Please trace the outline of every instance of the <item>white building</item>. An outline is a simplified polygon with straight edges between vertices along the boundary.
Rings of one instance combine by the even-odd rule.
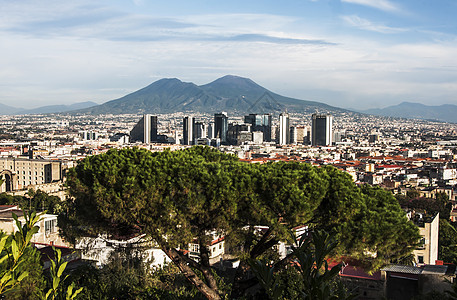
[[[289,118],[289,114],[285,113],[281,113],[279,117],[279,137],[278,141],[279,145],[286,145],[290,143],[290,129]]]

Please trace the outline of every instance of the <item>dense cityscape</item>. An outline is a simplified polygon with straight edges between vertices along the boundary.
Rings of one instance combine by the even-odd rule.
[[[148,299],[271,300],[457,300],[457,17],[457,1],[367,0],[205,1],[22,0],[0,1],[0,300],[144,300]]]
[[[357,287],[360,299],[374,299],[387,293],[392,297],[393,292],[382,289],[384,277],[402,273],[409,274],[420,272],[419,280],[432,280],[426,274],[446,278],[452,253],[445,253],[439,243],[440,229],[444,221],[438,222],[438,218],[444,218],[449,222],[456,222],[457,212],[453,207],[456,200],[457,169],[456,160],[456,124],[422,120],[380,117],[348,112],[318,113],[307,115],[295,113],[249,114],[244,116],[222,112],[213,114],[179,113],[160,115],[100,115],[96,116],[63,114],[0,116],[0,167],[4,181],[0,191],[10,195],[28,197],[36,192],[58,197],[59,201],[69,201],[68,186],[65,182],[67,172],[84,158],[105,153],[111,149],[143,148],[153,152],[184,150],[196,145],[212,147],[222,153],[234,155],[243,163],[291,162],[309,163],[314,166],[333,166],[350,175],[351,180],[358,185],[368,184],[381,187],[396,197],[407,215],[420,228],[421,244],[412,252],[414,267],[399,269],[399,265],[388,265],[371,273],[365,273],[356,265],[347,267],[339,276]],[[59,235],[57,215],[49,212],[42,221],[45,226],[44,234],[37,234],[32,240],[42,253],[47,253],[50,246],[61,247],[72,262],[91,261],[100,267],[107,264],[110,253],[126,244],[146,243],[139,235],[126,240],[117,240],[112,237],[85,238],[72,245]],[[222,235],[214,231],[209,252],[209,262],[216,265],[233,257]],[[163,267],[171,258],[158,248],[145,247],[154,267]],[[3,230],[11,230],[13,219],[7,215],[13,210],[19,213],[17,205],[2,206]],[[199,244],[188,244],[189,258],[199,260]],[[446,209],[429,209],[430,202],[439,199],[446,199]],[[290,253],[290,245],[282,243],[276,249],[283,259]],[[420,199],[430,199],[428,204],[410,204]],[[296,232],[306,232],[308,227],[303,224]],[[417,288],[402,293],[418,293]],[[436,281],[426,289],[436,288]],[[67,251],[74,246],[77,252]],[[373,286],[366,282],[377,282]],[[261,225],[256,230],[263,230]]]

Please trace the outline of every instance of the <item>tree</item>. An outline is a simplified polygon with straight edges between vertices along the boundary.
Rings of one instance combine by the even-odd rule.
[[[26,210],[41,211],[46,211],[53,214],[57,214],[61,213],[64,209],[65,203],[61,201],[59,197],[50,195],[38,189],[37,191],[31,189],[27,192],[27,196],[10,195],[5,193],[0,193],[0,205],[18,205],[22,209]]]
[[[439,228],[438,251],[438,258],[443,261],[447,263],[457,264],[457,231],[453,225],[448,221],[440,218]]]
[[[407,199],[414,199],[420,197],[420,191],[416,189],[411,189],[407,191],[406,194]]]
[[[28,214],[24,214],[26,224],[22,225],[17,216],[13,212],[13,216],[18,230],[16,233],[9,235],[3,235],[0,239],[0,262],[1,266],[0,271],[0,295],[17,290],[21,283],[29,274],[29,272],[25,266],[29,258],[30,253],[32,253],[31,249],[30,241],[33,235],[38,232],[39,227],[35,225],[38,221],[40,216],[33,212],[29,212]]]
[[[55,260],[51,260],[50,275],[50,287],[46,293],[44,299],[48,300],[49,299],[53,300],[58,299],[62,299],[71,300],[76,299],[77,296],[82,292],[83,288],[75,289],[75,283],[71,282],[65,289],[64,286],[64,281],[70,276],[64,274],[68,262],[63,260],[61,254],[61,250],[53,248],[55,255]]]
[[[443,192],[439,192],[436,194],[436,198],[429,198],[423,197],[411,198],[397,197],[398,201],[402,207],[410,209],[421,210],[431,214],[440,213],[440,219],[444,219],[448,220],[450,216],[450,213],[452,209],[452,203],[450,202],[447,194]]]
[[[336,231],[338,238],[348,238],[334,252],[349,254],[353,252],[359,257],[367,257],[366,248],[379,254],[376,258],[370,257],[376,266],[385,263],[388,255],[398,256],[410,250],[408,243],[413,243],[418,234],[407,220],[393,197],[377,189],[359,188],[351,180],[349,176],[332,167],[317,168],[308,164],[294,163],[247,164],[240,162],[233,156],[226,155],[207,147],[193,147],[182,151],[152,153],[143,149],[134,149],[111,150],[104,154],[86,158],[68,172],[68,183],[73,199],[68,202],[68,215],[59,222],[69,239],[84,234],[109,233],[118,237],[141,233],[147,233],[171,259],[181,271],[207,298],[218,299],[225,295],[218,285],[209,261],[209,253],[207,247],[215,233],[225,236],[227,242],[232,244],[242,259],[233,283],[232,296],[239,297],[252,283],[244,284],[249,266],[246,260],[259,258],[280,241],[286,239],[289,229],[299,225],[308,224],[316,228],[325,228]],[[178,250],[195,241],[200,245],[200,262],[191,261]],[[255,236],[254,228],[257,224],[269,227],[261,236]],[[383,231],[374,230],[369,225],[375,219]],[[391,230],[399,236],[390,235],[387,230]],[[384,242],[389,237],[393,242]]]
[[[44,296],[43,292],[45,289],[45,279],[43,275],[43,268],[40,260],[42,255],[33,247],[27,247],[24,252],[23,257],[23,261],[17,269],[17,273],[21,273],[22,274],[26,273],[27,275],[23,280],[18,283],[15,288],[5,293],[6,299],[15,299],[19,300],[28,299],[40,299]]]
[[[342,264],[337,264],[330,269],[327,261],[328,257],[337,246],[337,242],[334,237],[323,231],[317,230],[312,233],[313,236],[303,235],[298,241],[292,233],[294,239],[293,244],[297,246],[292,249],[292,255],[296,261],[291,268],[299,272],[294,274],[302,284],[295,298],[314,300],[341,299],[353,299],[352,295],[341,295],[338,290],[334,289],[332,285],[342,268]],[[260,284],[267,294],[270,299],[284,299],[284,291],[290,288],[289,282],[281,282],[279,271],[265,262],[260,260],[251,260],[250,263],[253,272],[258,279]]]
[[[230,163],[235,163],[235,159],[208,148],[197,148],[188,151],[166,152],[154,154],[145,150],[135,149],[107,151],[106,155],[89,157],[69,173],[69,184],[75,200],[72,212],[78,214],[75,219],[70,214],[70,221],[86,220],[97,229],[109,229],[114,223],[115,234],[129,234],[133,229],[149,234],[187,277],[198,287],[201,292],[211,298],[216,299],[220,298],[217,284],[209,265],[207,244],[211,241],[211,231],[215,229],[219,232],[229,232],[231,228],[229,224],[235,219],[237,210],[235,198],[237,194],[229,174]],[[197,264],[183,255],[178,249],[183,244],[185,248],[195,237],[201,246],[201,263]],[[200,279],[188,264],[202,272],[204,280]]]

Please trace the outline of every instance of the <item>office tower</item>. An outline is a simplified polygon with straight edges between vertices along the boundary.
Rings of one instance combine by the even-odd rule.
[[[312,114],[312,137],[311,135],[312,142],[312,146],[327,146],[332,145],[332,136],[333,138],[332,127],[333,119],[331,115],[319,114]]]
[[[290,126],[290,144],[298,144],[298,130],[296,126]]]
[[[184,117],[183,120],[183,144],[186,145],[193,145],[194,143],[194,135],[195,119],[192,117]]]
[[[130,142],[136,142],[138,141],[144,143],[149,143],[157,141],[157,116],[153,116],[149,114],[145,114],[130,132]]]
[[[279,136],[278,143],[281,145],[286,145],[290,143],[290,132],[289,119],[289,115],[286,113],[281,113],[279,117]]]
[[[207,136],[207,127],[205,123],[201,122],[195,122],[194,127],[194,141],[195,139],[206,138]]]
[[[208,139],[212,139],[215,138],[215,124],[214,122],[210,122],[208,125],[207,134]]]
[[[271,140],[269,141],[275,141],[277,140],[278,132],[277,133],[278,129],[278,126],[274,125],[272,125],[271,128],[270,134]],[[265,136],[264,139],[265,141]]]
[[[270,142],[273,140],[272,137],[271,133],[272,131],[272,115],[270,114],[266,114],[262,115],[264,130],[262,130],[264,134],[264,141],[266,142]]]
[[[227,143],[231,145],[239,145],[243,143],[243,142],[252,141],[251,125],[249,124],[234,124],[230,123],[228,127],[227,134]]]
[[[244,122],[248,124],[251,124],[251,128],[252,132],[256,131],[260,131],[263,132],[264,141],[267,142],[271,141],[271,134],[272,118],[271,114],[250,114],[244,118]]]
[[[343,131],[337,131],[333,132],[333,142],[335,143],[342,142],[345,136],[345,132]]]
[[[296,143],[299,144],[304,144],[305,142],[307,128],[304,126],[297,126],[296,129]]]
[[[228,120],[228,117],[226,112],[223,112],[215,114],[214,118],[215,128],[215,138],[219,138],[221,143],[226,143],[227,141]]]

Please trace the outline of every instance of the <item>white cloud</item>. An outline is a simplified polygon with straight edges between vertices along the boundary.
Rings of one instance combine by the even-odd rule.
[[[387,11],[399,11],[399,7],[391,2],[387,0],[340,0],[343,2],[357,4],[372,7],[380,10]]]
[[[375,24],[368,20],[363,18],[361,18],[356,15],[351,15],[349,16],[342,16],[343,21],[349,25],[360,29],[377,32],[382,33],[399,33],[404,32],[409,30],[405,28],[403,28],[391,27],[380,24]]]
[[[398,103],[404,100],[432,99],[451,103],[457,93],[457,66],[451,66],[457,52],[457,42],[453,39],[417,44],[396,44],[392,40],[387,43],[376,39],[376,35],[360,37],[346,34],[343,29],[322,35],[299,18],[269,14],[215,14],[161,17],[108,10],[104,7],[90,8],[90,4],[73,6],[56,2],[57,9],[48,12],[49,6],[37,7],[36,14],[33,6],[9,8],[0,12],[0,92],[0,102],[16,106],[34,106],[90,100],[105,101],[120,97],[164,77],[175,77],[198,84],[205,84],[223,75],[232,74],[248,77],[275,92],[297,98],[323,101],[332,105],[373,107],[382,100],[385,105]],[[366,30],[385,33],[397,33],[408,29],[391,27],[352,15],[342,17],[347,24]],[[35,12],[28,17],[26,10]],[[312,24],[317,28],[323,24]]]

